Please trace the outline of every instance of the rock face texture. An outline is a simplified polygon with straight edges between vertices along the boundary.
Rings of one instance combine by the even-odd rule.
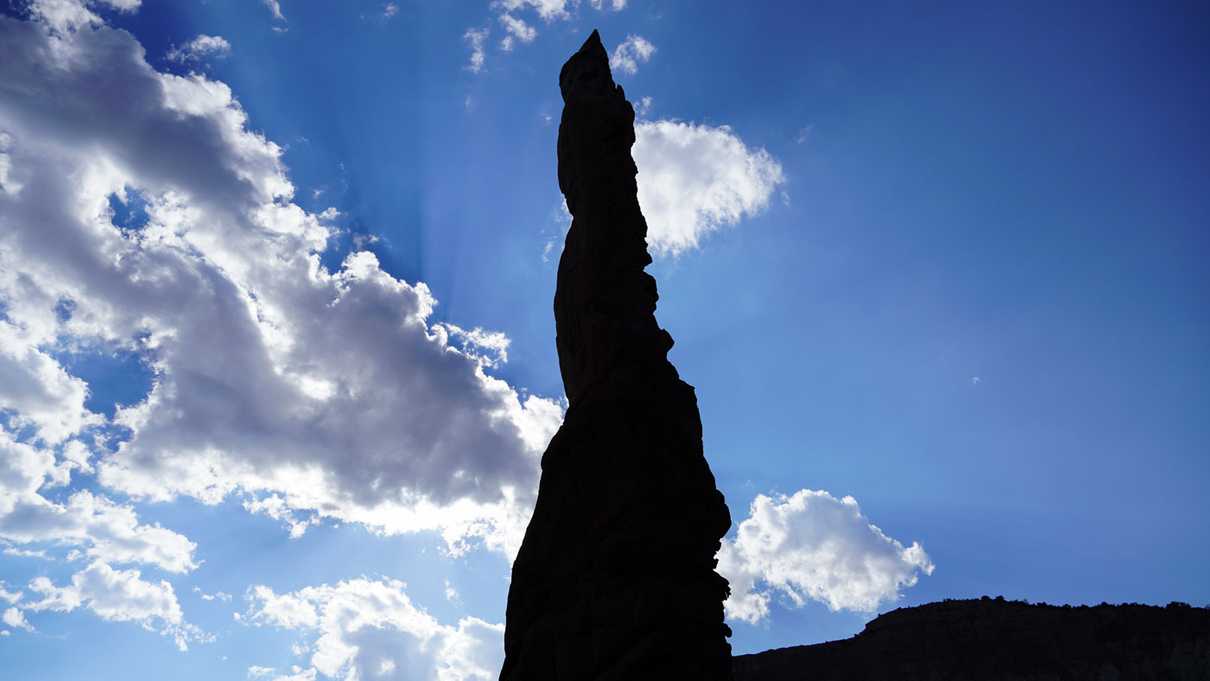
[[[1092,607],[1062,607],[987,599],[942,602],[892,611],[871,621],[859,635],[847,640],[766,651],[734,658],[735,681],[862,681],[880,679],[912,681],[1202,681],[1210,679],[1210,609],[1174,604],[1164,607],[1136,605],[1104,605]]]
[[[560,367],[569,404],[564,422],[543,456],[539,498],[514,567],[508,601],[502,681],[558,681],[610,679],[731,679],[731,658],[722,606],[730,587],[715,571],[718,543],[731,524],[729,512],[703,454],[701,423],[694,392],[666,359],[673,342],[654,317],[658,297],[654,278],[647,274],[646,224],[637,201],[636,168],[629,150],[634,142],[634,110],[610,73],[607,53],[595,31],[562,68],[559,83],[565,105],[558,135],[558,179],[573,219],[560,260],[554,306]]]

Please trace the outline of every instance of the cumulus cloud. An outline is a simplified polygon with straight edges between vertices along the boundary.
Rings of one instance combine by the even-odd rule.
[[[648,224],[648,245],[656,255],[675,255],[698,246],[702,237],[722,227],[762,213],[768,206],[769,196],[785,181],[781,164],[764,149],[748,147],[728,126],[717,127],[667,120],[637,122],[633,153],[638,170],[638,198]]]
[[[768,616],[771,597],[781,595],[800,608],[808,599],[824,603],[833,611],[848,610],[873,613],[881,604],[898,598],[900,590],[916,584],[920,574],[931,575],[935,567],[919,542],[906,547],[871,523],[852,496],[837,498],[827,492],[803,489],[790,496],[757,496],[751,505],[749,517],[739,524],[735,540],[725,540],[719,555],[719,571],[731,582],[732,596],[724,603],[728,618],[755,623]]]
[[[471,52],[466,68],[473,73],[480,73],[484,67],[486,58],[485,47],[486,41],[490,31],[486,28],[478,29],[470,28],[463,34],[463,39],[470,48]]]
[[[3,580],[0,580],[0,600],[4,600],[10,604],[15,604],[23,598],[23,594],[19,591],[8,591],[5,587]]]
[[[515,17],[509,14],[505,13],[498,18],[508,34],[501,42],[501,48],[507,51],[513,49],[515,39],[525,43],[531,43],[537,37],[537,31],[523,20]]]
[[[143,580],[138,570],[115,570],[103,562],[95,561],[85,569],[73,575],[69,584],[57,587],[47,577],[37,577],[29,583],[29,590],[40,595],[40,600],[26,604],[25,609],[34,612],[48,611],[68,612],[83,606],[104,620],[139,623],[144,628],[172,638],[180,650],[186,651],[190,642],[211,640],[210,636],[185,620],[171,584],[162,580],[157,583]]]
[[[0,539],[17,544],[47,542],[84,547],[85,555],[113,563],[142,563],[155,565],[169,572],[186,572],[195,568],[194,552],[197,546],[181,534],[160,526],[141,523],[132,507],[116,504],[105,497],[86,490],[74,492],[63,505],[49,500],[39,491],[65,473],[51,452],[12,439],[10,434],[0,428]]]
[[[637,117],[645,117],[652,109],[654,102],[653,98],[650,96],[645,96],[640,98],[635,109]]]
[[[227,40],[220,36],[213,36],[202,34],[181,46],[172,48],[165,56],[168,60],[180,63],[199,62],[208,58],[224,58],[230,55],[231,45]]]
[[[100,417],[86,408],[87,386],[83,380],[69,375],[49,353],[38,346],[49,339],[0,318],[0,409],[12,410],[14,422],[9,426],[18,429],[25,426],[35,428],[39,437],[51,445],[57,444],[86,426],[100,423]],[[24,282],[16,282],[15,289]]]
[[[579,0],[497,0],[492,6],[507,12],[515,12],[519,10],[531,10],[537,13],[539,17],[548,22],[556,20],[567,20],[573,17],[572,9],[579,5]],[[589,4],[594,10],[611,9],[619,12],[627,6],[627,0],[590,0]]]
[[[7,193],[14,193],[20,190],[20,186],[14,183],[13,179],[9,175],[11,168],[11,159],[7,153],[12,141],[11,135],[10,135],[0,129],[0,191]]]
[[[543,20],[550,21],[557,19],[566,19],[571,17],[568,7],[574,4],[576,0],[499,0],[495,5],[506,12],[513,12],[523,9],[533,9]]]
[[[476,327],[468,330],[451,323],[439,323],[432,326],[436,332],[446,334],[444,342],[457,344],[462,353],[473,358],[484,366],[495,368],[500,366],[508,361],[507,351],[511,341],[505,334]]]
[[[218,591],[212,594],[204,592],[200,587],[195,586],[192,591],[205,601],[215,601],[230,602],[232,598],[230,594],[220,591]]]
[[[240,494],[253,512],[264,512],[300,529],[322,517],[363,523],[378,532],[438,531],[453,552],[479,541],[509,554],[517,550],[536,490],[538,457],[561,420],[561,403],[521,393],[488,372],[505,358],[506,339],[491,332],[429,322],[437,301],[424,283],[395,279],[367,252],[353,252],[333,271],[320,263],[331,232],[321,217],[296,206],[278,145],[247,129],[246,115],[226,85],[196,74],[185,77],[156,72],[145,62],[141,45],[128,33],[96,25],[61,34],[41,24],[0,18],[0,128],[7,136],[8,178],[21,190],[0,192],[0,296],[8,325],[26,335],[23,352],[56,338],[137,353],[156,376],[150,393],[139,403],[118,409],[111,424],[126,434],[88,462],[103,485],[141,500],[167,501],[185,494],[210,504]],[[36,425],[46,442],[62,439],[95,416],[81,414],[61,423],[26,405],[23,392],[0,405]],[[137,229],[115,226],[110,203],[127,201],[133,191],[146,201],[147,223]],[[119,562],[138,553],[121,541],[92,534],[88,545],[96,557]],[[79,385],[70,376],[56,383],[64,414],[80,408]],[[160,555],[152,561],[166,569],[188,569],[178,542],[173,559]],[[79,499],[80,508],[121,516],[96,495]],[[62,301],[71,301],[71,315],[55,314]]]
[[[636,74],[640,64],[648,62],[656,50],[655,46],[643,37],[631,34],[627,36],[623,42],[617,45],[610,59],[610,65],[612,69],[619,69],[628,74]]]
[[[286,21],[283,14],[279,0],[262,0],[263,4],[269,9],[274,19],[282,21]]]
[[[442,681],[494,681],[503,660],[503,626],[471,617],[462,618],[456,625],[444,624],[411,602],[404,583],[393,579],[373,580],[362,578],[280,594],[265,586],[254,586],[248,591],[249,608],[240,621],[253,626],[267,626],[297,631],[308,640],[309,668],[293,670],[293,678],[315,678],[317,673],[332,679],[363,679],[380,678],[385,680],[438,679]]]
[[[308,527],[316,523],[318,518],[310,517],[301,517],[293,511],[286,500],[277,494],[271,494],[260,498],[246,500],[243,504],[243,508],[251,513],[264,515],[275,520],[281,521],[289,530],[289,534],[292,539],[296,539],[304,535]]]
[[[26,619],[22,611],[15,607],[10,607],[5,609],[0,619],[4,624],[14,629],[19,629],[31,632],[35,630]]]
[[[291,668],[290,674],[275,676],[271,681],[316,681],[316,668],[309,668],[304,670],[296,665]]]
[[[52,556],[42,549],[24,549],[8,546],[3,549],[0,553],[6,556],[44,560],[54,560]],[[1,592],[0,597],[4,597]]]
[[[133,12],[141,6],[141,0],[33,0],[27,5],[30,15],[39,19],[53,30],[60,32],[71,31],[81,27],[103,23],[102,19],[89,8],[92,7],[104,7],[123,12]]]
[[[497,0],[489,4],[506,32],[499,42],[501,51],[511,52],[518,43],[530,43],[538,36],[537,30],[517,14],[531,11],[548,24],[557,20],[571,20],[576,14],[572,11],[579,6],[579,0]],[[467,69],[478,74],[483,68],[486,57],[484,48],[488,35],[488,30],[470,28],[463,35],[463,40],[471,47],[471,56]],[[637,68],[638,62],[647,60],[655,49],[647,41],[631,36],[639,44],[628,46],[623,54],[627,64]],[[596,10],[610,9],[620,12],[627,4],[626,0],[612,0],[606,3],[601,0],[590,0],[590,6]]]

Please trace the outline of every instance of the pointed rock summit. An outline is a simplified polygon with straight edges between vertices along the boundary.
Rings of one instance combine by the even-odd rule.
[[[539,498],[514,567],[508,601],[502,681],[582,681],[602,679],[730,679],[730,649],[722,606],[730,588],[717,572],[715,555],[732,520],[703,454],[702,429],[693,387],[682,381],[666,357],[674,341],[656,322],[657,282],[643,270],[651,261],[645,245],[647,226],[637,201],[636,168],[630,150],[634,142],[634,109],[611,77],[608,55],[596,30],[562,68],[559,80],[564,106],[558,137],[558,180],[573,219],[560,260],[554,306],[560,367],[569,405],[564,422],[543,456]]]

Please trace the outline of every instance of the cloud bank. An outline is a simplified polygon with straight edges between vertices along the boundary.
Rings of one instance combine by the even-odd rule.
[[[299,523],[325,518],[364,523],[377,532],[438,531],[456,552],[479,540],[506,553],[516,550],[536,487],[537,458],[562,417],[559,402],[523,394],[488,373],[507,345],[499,334],[428,322],[437,301],[424,283],[402,281],[383,271],[372,253],[352,252],[335,271],[319,264],[331,233],[324,216],[297,207],[276,144],[247,129],[246,115],[226,85],[195,74],[184,77],[154,71],[134,37],[93,22],[63,33],[48,23],[0,19],[0,129],[3,133],[4,177],[0,200],[0,332],[3,336],[1,407],[8,418],[4,445],[22,452],[5,508],[40,508],[57,519],[56,530],[24,535],[10,511],[4,530],[11,541],[74,541],[96,556],[119,562],[137,554],[166,570],[181,571],[192,565],[183,541],[157,555],[135,540],[163,533],[161,528],[140,528],[131,513],[95,494],[56,507],[38,494],[43,485],[93,471],[104,486],[140,500],[167,501],[183,495],[214,504],[235,493],[257,503],[272,498]],[[149,395],[108,419],[83,407],[88,387],[56,361],[56,349],[77,345],[134,352],[155,375]],[[147,223],[136,228],[115,224],[114,207],[137,197],[146,202]]]

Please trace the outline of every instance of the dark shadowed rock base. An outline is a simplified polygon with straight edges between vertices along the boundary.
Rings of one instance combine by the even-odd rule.
[[[872,620],[859,635],[847,640],[774,650],[734,657],[735,681],[1124,681],[1210,681],[1210,610],[1177,604],[1162,607],[1135,605],[1063,607],[986,599],[943,602],[896,610]]]
[[[731,659],[722,607],[729,585],[714,570],[719,541],[731,525],[729,512],[703,455],[701,424],[693,388],[681,380],[666,356],[673,342],[655,321],[656,282],[643,268],[651,262],[645,243],[646,225],[637,201],[636,170],[630,151],[634,139],[634,112],[621,87],[613,83],[605,50],[596,31],[561,70],[560,87],[565,104],[558,137],[559,183],[573,217],[560,262],[554,307],[560,368],[570,405],[563,424],[544,454],[538,501],[513,569],[507,609],[506,658],[500,678],[505,681],[558,681],[612,679],[731,679]]]

